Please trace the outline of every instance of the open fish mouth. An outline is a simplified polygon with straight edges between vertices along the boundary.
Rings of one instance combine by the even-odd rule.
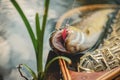
[[[64,30],[62,29],[60,30],[56,30],[58,31],[53,32],[50,38],[50,45],[52,49],[56,52],[61,53],[69,53],[69,51],[67,51],[64,44],[65,40],[63,39],[65,39],[62,34]]]
[[[75,53],[79,52],[82,48],[79,47],[81,43],[82,44],[84,41],[84,35],[81,30],[76,28],[72,26],[69,26],[69,27],[61,29],[62,30],[58,30],[52,33],[50,40],[50,45],[54,51],[60,52],[63,53]]]

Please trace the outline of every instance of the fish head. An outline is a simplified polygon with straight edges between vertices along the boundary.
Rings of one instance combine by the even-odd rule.
[[[51,37],[50,38],[50,45],[52,49],[58,52],[67,53],[75,53],[80,51],[81,50],[80,45],[84,42],[83,37],[84,39],[84,36],[81,30],[73,26],[69,26],[71,27],[64,28],[56,31],[52,33]]]

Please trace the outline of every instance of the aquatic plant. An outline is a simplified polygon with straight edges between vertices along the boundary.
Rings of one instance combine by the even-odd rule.
[[[36,57],[37,67],[37,74],[28,66],[25,64],[21,64],[18,66],[18,70],[19,70],[21,76],[27,80],[28,80],[28,78],[22,74],[21,68],[23,67],[30,73],[33,78],[33,80],[43,80],[46,72],[48,68],[52,62],[58,59],[63,59],[70,63],[72,61],[68,58],[63,56],[59,56],[54,58],[48,62],[48,65],[47,63],[45,69],[43,69],[43,49],[44,39],[44,35],[47,19],[48,15],[49,5],[50,0],[42,0],[45,1],[44,4],[44,10],[45,8],[42,22],[42,26],[40,23],[39,19],[39,15],[40,14],[36,13],[35,20],[36,24],[35,22],[36,26],[36,34],[34,33],[28,20],[24,13],[19,5],[15,0],[11,0],[12,3],[14,7],[15,7],[22,19],[29,34],[34,48]]]

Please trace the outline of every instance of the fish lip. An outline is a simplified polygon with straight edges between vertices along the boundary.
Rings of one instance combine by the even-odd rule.
[[[54,51],[58,53],[69,53],[69,51],[67,51],[64,44],[64,40],[62,38],[62,30],[63,32],[62,28],[61,30],[54,31],[51,35],[49,41],[50,46],[53,50]]]
[[[70,56],[75,56],[75,55],[84,55],[85,51],[87,51],[87,50],[81,52],[72,53],[65,48],[65,44],[63,44],[63,42],[64,40],[62,39],[62,32],[63,30],[62,29],[61,30],[57,30],[53,32],[51,35],[49,41],[50,46],[54,52],[57,53],[61,55],[66,55],[66,56],[69,56],[70,55]],[[61,40],[58,39],[59,37]],[[58,41],[56,42],[56,41]],[[58,40],[57,39],[58,39]],[[58,43],[57,43],[58,42]],[[60,48],[61,47],[61,48]]]

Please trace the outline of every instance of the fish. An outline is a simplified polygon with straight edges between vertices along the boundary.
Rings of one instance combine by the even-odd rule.
[[[114,20],[112,25],[111,25],[113,30],[111,34],[107,37],[109,38],[106,38],[102,44],[102,47],[95,50],[91,52],[87,52],[86,54],[81,57],[80,58],[79,64],[78,67],[78,71],[80,72],[84,71],[89,72],[94,72],[92,71],[97,72],[111,70],[115,68],[120,66],[120,9],[117,14],[115,19]]]
[[[74,25],[75,24],[66,27],[59,30],[57,30],[54,32],[52,34],[50,38],[50,45],[52,49],[58,52],[67,53],[74,54],[80,52],[82,52],[88,49],[94,45],[97,41],[100,35],[106,26],[105,26],[107,21],[109,18],[109,16],[108,15],[112,13],[113,11],[114,13],[114,9],[101,9],[99,10],[93,11],[92,13],[88,14],[83,18],[81,20],[76,26],[76,24]],[[63,37],[65,34],[64,40]],[[63,32],[64,34],[63,36]]]

